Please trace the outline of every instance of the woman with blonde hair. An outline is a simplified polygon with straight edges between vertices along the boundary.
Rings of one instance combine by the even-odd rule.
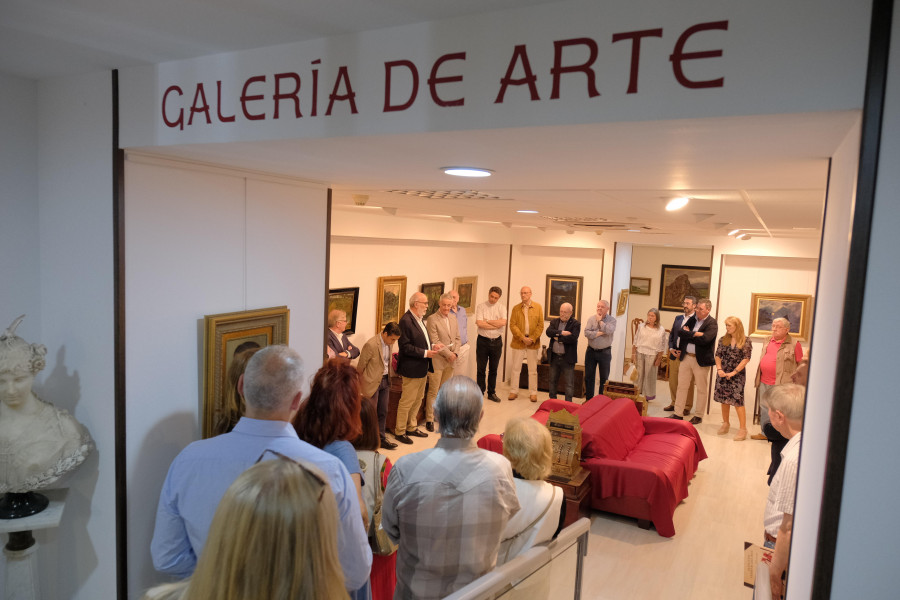
[[[656,383],[658,375],[658,368],[668,344],[668,335],[665,329],[660,324],[660,317],[659,312],[655,307],[648,310],[646,322],[640,324],[638,329],[634,336],[632,351],[632,362],[635,366],[638,373],[637,386],[648,402],[654,400],[656,396]]]
[[[509,420],[503,435],[503,453],[512,465],[517,495],[521,509],[508,521],[502,536],[497,562],[498,567],[535,545],[551,540],[561,530],[565,517],[562,491],[544,480],[550,474],[552,459],[552,442],[548,428],[530,417],[520,417]]]
[[[208,538],[193,575],[185,581],[153,588],[144,596],[144,600],[299,600],[323,598],[348,598],[337,551],[337,506],[324,474],[311,464],[293,460],[268,449],[261,459],[275,454],[275,459],[260,462],[240,475],[228,489],[216,510]]]
[[[747,439],[746,418],[744,402],[744,391],[746,383],[746,367],[750,360],[752,352],[752,344],[745,334],[743,325],[740,319],[731,315],[725,319],[726,334],[719,341],[715,356],[717,376],[713,400],[721,404],[723,423],[717,433],[724,436],[730,430],[730,406],[734,406],[739,420],[740,428],[734,440],[741,441]]]

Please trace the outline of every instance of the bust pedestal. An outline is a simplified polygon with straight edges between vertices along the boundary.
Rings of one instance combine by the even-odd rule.
[[[4,598],[8,600],[36,600],[41,598],[38,581],[37,562],[37,546],[32,534],[33,530],[54,528],[59,525],[65,504],[67,489],[42,490],[49,499],[49,506],[41,512],[31,516],[15,519],[0,519],[0,533],[9,533],[9,539],[3,551],[6,558],[5,593]]]

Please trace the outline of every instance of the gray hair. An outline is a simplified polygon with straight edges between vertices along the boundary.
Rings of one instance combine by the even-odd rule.
[[[243,389],[245,401],[247,405],[264,412],[272,412],[289,406],[296,394],[302,390],[304,374],[302,359],[296,351],[284,345],[273,345],[260,350],[251,359],[245,368]]]
[[[707,298],[702,298],[695,304],[698,306],[703,305],[701,306],[706,306],[711,312],[712,306],[711,299]]]
[[[790,329],[790,321],[786,318],[782,317],[778,317],[772,320],[772,324],[773,326],[777,323],[779,323],[786,327],[789,331]]]
[[[434,411],[441,435],[447,437],[470,439],[475,435],[481,418],[483,403],[483,397],[482,392],[474,380],[465,376],[458,375],[452,377],[441,386],[434,404]]]
[[[696,296],[690,295],[686,295],[683,297],[683,301],[685,300],[689,300],[693,303],[692,304],[696,306],[698,300]]]
[[[447,292],[441,295],[439,299],[441,301],[446,300],[450,300],[451,302],[454,300],[453,297],[452,290],[451,292]]]
[[[784,414],[785,418],[792,421],[802,421],[804,414],[806,388],[801,385],[790,383],[786,383],[771,387],[766,394],[766,404],[770,410],[776,410]]]
[[[652,313],[654,314],[656,318],[655,323],[656,328],[657,328],[661,327],[660,316],[659,310],[656,308],[650,308],[647,313]]]
[[[330,329],[335,326],[338,320],[342,318],[346,318],[346,312],[338,309],[334,309],[329,312],[327,324]]]

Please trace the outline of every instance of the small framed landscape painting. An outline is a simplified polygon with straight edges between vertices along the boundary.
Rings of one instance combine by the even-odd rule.
[[[377,292],[376,321],[376,332],[381,332],[388,322],[398,322],[406,309],[406,288],[407,280],[406,276],[378,277]]]
[[[770,336],[772,331],[772,321],[780,317],[785,318],[790,322],[789,333],[793,338],[805,341],[809,339],[813,302],[813,297],[809,295],[751,293],[750,320],[748,334],[754,336]]]
[[[651,278],[637,277],[630,277],[630,294],[635,295],[650,295],[651,283]]]

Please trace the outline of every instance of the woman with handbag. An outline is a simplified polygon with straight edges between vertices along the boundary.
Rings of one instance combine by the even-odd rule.
[[[396,584],[396,547],[381,527],[381,506],[382,498],[392,464],[388,458],[378,452],[380,441],[377,413],[374,402],[370,399],[362,399],[360,415],[362,426],[362,434],[353,442],[357,455],[365,484],[363,488],[363,501],[370,517],[367,529],[373,553],[373,559],[370,580],[373,600],[392,600]]]

